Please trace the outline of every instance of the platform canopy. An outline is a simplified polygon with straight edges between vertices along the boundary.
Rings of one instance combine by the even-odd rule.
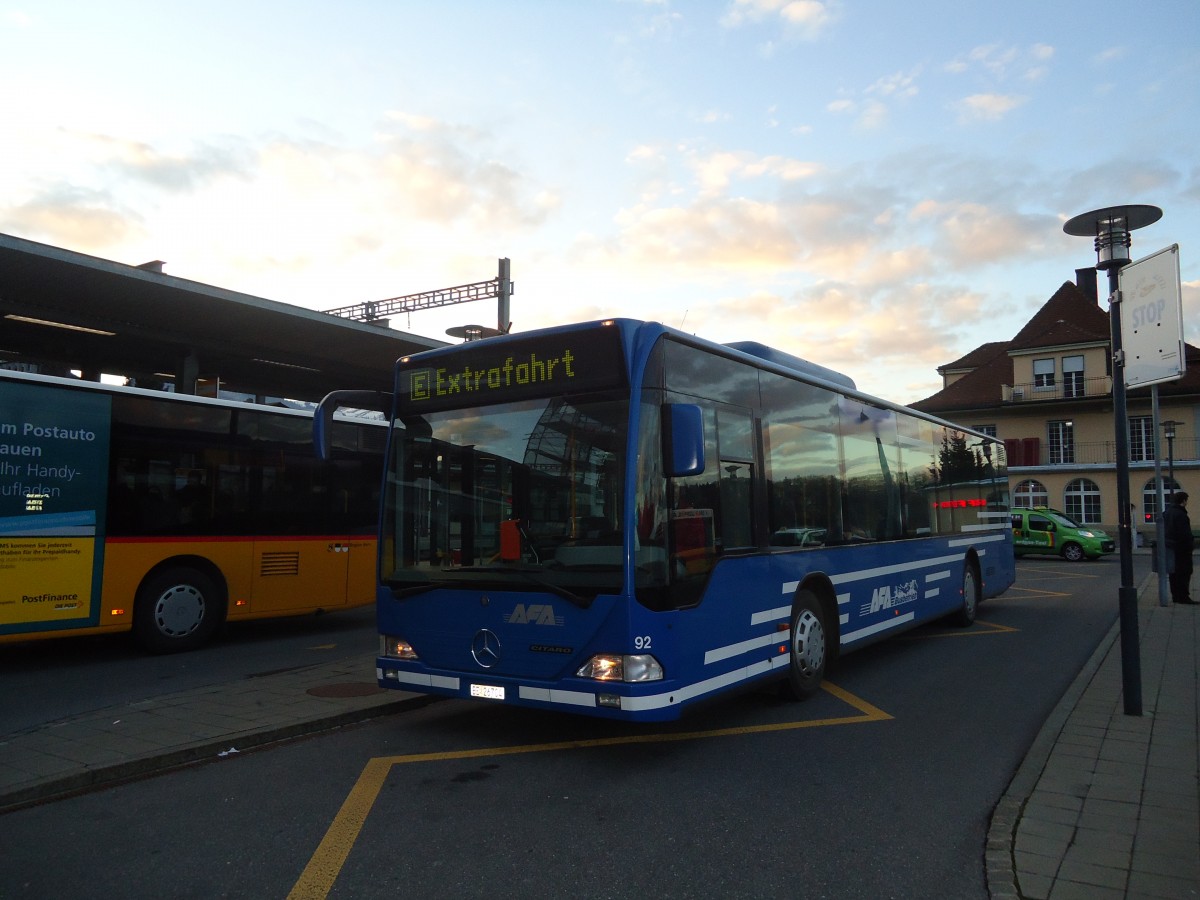
[[[335,388],[391,390],[394,362],[402,356],[444,345],[443,341],[417,336],[163,274],[161,262],[127,265],[0,234],[0,364],[29,364],[54,375],[77,369],[93,380],[101,373],[131,377],[141,386],[172,381],[181,393],[208,393],[217,382],[226,390],[314,401]],[[345,300],[341,297],[330,297],[330,308]]]

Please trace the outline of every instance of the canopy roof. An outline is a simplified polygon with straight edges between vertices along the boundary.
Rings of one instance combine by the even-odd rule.
[[[175,381],[178,391],[193,394],[196,378],[229,390],[314,401],[332,390],[345,388],[391,390],[395,359],[445,343],[163,274],[159,263],[131,266],[0,234],[0,363],[35,363],[55,375],[76,368],[92,379],[103,373],[132,377],[145,387],[148,380]]]

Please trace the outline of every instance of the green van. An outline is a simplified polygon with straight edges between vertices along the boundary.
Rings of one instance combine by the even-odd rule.
[[[1032,509],[1011,509],[1015,556],[1020,557],[1029,553],[1046,553],[1060,555],[1070,561],[1093,559],[1114,551],[1116,543],[1105,532],[1076,523],[1060,511],[1041,507]]]

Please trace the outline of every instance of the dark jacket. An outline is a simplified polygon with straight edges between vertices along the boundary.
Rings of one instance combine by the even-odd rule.
[[[1176,504],[1171,504],[1163,511],[1164,535],[1167,549],[1177,556],[1190,557],[1194,547],[1194,539],[1188,514],[1183,506]]]

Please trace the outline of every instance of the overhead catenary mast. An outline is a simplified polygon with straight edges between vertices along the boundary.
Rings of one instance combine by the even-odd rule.
[[[327,314],[359,321],[385,325],[388,316],[450,305],[494,298],[498,301],[497,327],[493,330],[482,326],[465,326],[449,330],[456,336],[471,338],[509,332],[511,328],[510,311],[510,298],[514,289],[510,276],[510,259],[501,257],[498,262],[498,276],[490,280],[351,305],[323,311]]]

